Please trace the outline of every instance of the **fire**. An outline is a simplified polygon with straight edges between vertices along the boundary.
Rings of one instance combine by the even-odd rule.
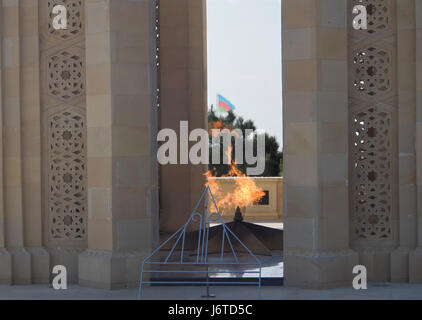
[[[245,207],[252,205],[262,199],[265,195],[264,191],[256,185],[255,181],[239,170],[237,164],[232,158],[232,154],[233,146],[229,146],[226,154],[230,164],[230,169],[227,175],[221,176],[224,178],[235,178],[235,187],[233,192],[223,194],[217,180],[212,178],[216,178],[216,170],[211,170],[205,173],[207,180],[206,186],[209,186],[213,194],[219,210],[228,208]]]
[[[218,129],[222,130],[226,128],[225,127],[222,122],[223,121],[217,120],[219,121],[213,122],[212,123],[211,122],[209,131],[211,135],[211,133],[213,129]]]
[[[225,127],[222,121],[218,120],[218,121],[210,123],[209,126],[210,126],[209,133],[210,134],[212,134],[214,138],[218,137],[219,133],[216,133],[218,132],[214,130],[220,130],[220,131],[225,129]]]

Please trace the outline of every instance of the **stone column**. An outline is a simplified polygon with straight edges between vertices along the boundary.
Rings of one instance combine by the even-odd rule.
[[[5,228],[4,195],[4,179],[3,174],[4,170],[3,157],[4,152],[3,151],[4,140],[3,133],[3,93],[2,95],[4,79],[3,78],[3,41],[0,41],[0,147],[0,215],[0,284],[12,284],[12,262],[10,253],[5,249],[6,244],[5,240]],[[1,19],[0,21],[0,39],[2,40],[3,29],[4,27]],[[0,2],[0,17],[3,17],[3,4],[4,3]]]
[[[180,138],[180,121],[189,121],[189,130],[200,128],[208,129],[207,118],[206,34],[206,0],[159,0],[160,66],[159,70],[160,80],[159,86],[161,99],[159,113],[159,123],[160,129],[169,128],[175,130]],[[170,232],[175,231],[186,222],[204,190],[205,180],[204,176],[208,166],[192,165],[182,162],[179,154],[179,165],[168,165],[160,167],[160,230]]]
[[[416,159],[415,140],[416,126],[415,65],[415,0],[397,0],[397,59],[398,113],[398,134],[399,176],[398,180],[399,212],[399,227],[398,248],[391,253],[391,281],[396,282],[409,282],[409,252],[415,248],[417,239],[416,238]]]
[[[416,153],[417,161],[416,159],[417,181],[417,216],[416,220],[417,234],[417,249],[410,253],[409,272],[410,283],[422,283],[422,0],[415,0],[416,33],[416,112]]]
[[[11,256],[2,250],[6,257],[0,260],[1,265],[8,264],[11,257],[12,275],[9,282],[16,284],[41,283],[47,283],[49,279],[49,254],[43,249],[42,236],[41,191],[41,132],[39,83],[40,79],[39,68],[38,3],[30,0],[2,1],[1,23],[2,33],[1,49],[2,87],[1,103],[2,107],[2,160],[1,199],[2,207],[1,211],[2,245],[7,247]],[[0,266],[0,273],[6,271]]]
[[[21,128],[22,158],[22,190],[24,242],[25,248],[31,255],[31,277],[33,283],[49,283],[50,256],[47,251],[43,248],[41,192],[42,188],[41,159],[41,127],[40,80],[39,30],[38,15],[38,2],[30,0],[20,0],[20,12],[22,18],[20,30],[21,60]]]
[[[3,63],[2,68],[3,84],[2,82],[3,122],[3,170],[5,227],[6,231],[5,236],[6,246],[12,257],[12,283],[17,284],[31,284],[31,257],[24,247],[24,230],[22,177],[23,173],[22,154],[22,101],[21,97],[22,89],[21,57],[22,51],[21,36],[22,28],[21,1],[17,0],[11,1],[3,1],[2,15],[0,21],[2,21]]]
[[[155,82],[154,78],[155,70],[154,12],[153,1],[109,0],[86,0],[86,47],[87,69],[86,75],[87,97],[88,155],[88,249],[79,256],[79,285],[109,289],[113,289],[138,285],[141,262],[151,250],[158,232],[157,217],[157,176],[155,143],[156,131]]]
[[[353,267],[358,264],[358,255],[349,248],[348,160],[348,98],[347,27],[347,0],[284,0],[283,3],[284,119],[285,225],[285,285],[309,288],[322,288],[343,285],[351,285]]]

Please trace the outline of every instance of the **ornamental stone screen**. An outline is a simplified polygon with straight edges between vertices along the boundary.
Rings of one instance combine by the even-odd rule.
[[[44,243],[50,252],[51,264],[67,263],[70,277],[74,282],[77,278],[78,259],[77,255],[86,248],[87,210],[87,142],[85,74],[86,70],[85,55],[85,25],[84,16],[85,4],[83,0],[43,0],[38,2],[40,42],[40,70],[43,146],[43,187]],[[52,26],[53,9],[57,4],[62,4],[67,8],[68,20],[68,28],[64,30],[55,30]]]
[[[157,166],[157,131],[164,128],[179,130],[180,121],[188,120],[191,127],[207,129],[207,72],[206,1],[164,0],[2,0],[0,4],[0,247],[0,284],[51,283],[52,270],[55,265],[66,265],[69,282],[95,288],[114,289],[138,286],[142,261],[159,242],[159,231],[175,232],[190,215],[203,190],[205,166]],[[282,0],[283,81],[284,175],[283,185],[284,275],[286,285],[316,289],[351,285],[354,265],[365,265],[370,281],[422,282],[422,0]],[[354,30],[352,9],[356,5],[365,5],[368,15],[368,29]],[[65,6],[69,26],[64,30],[54,29],[52,9],[57,5]]]
[[[350,26],[349,37],[349,87],[349,125],[351,138],[350,143],[350,175],[351,187],[350,191],[351,211],[351,236],[355,245],[366,244],[395,246],[397,237],[397,174],[398,170],[396,157],[397,153],[397,96],[398,92],[396,82],[397,38],[395,1],[382,0],[373,0],[363,1],[351,1],[352,6],[362,4],[367,7],[368,15],[368,30],[356,30]]]
[[[49,157],[48,203],[49,221],[48,227],[51,239],[58,240],[81,240],[85,239],[86,219],[86,144],[85,124],[84,117],[74,111],[68,108],[59,114],[52,115],[49,119],[48,137]]]

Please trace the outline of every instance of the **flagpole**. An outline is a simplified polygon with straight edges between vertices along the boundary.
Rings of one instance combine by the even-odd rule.
[[[220,94],[216,93],[216,107],[218,115],[218,117],[221,117],[221,114],[219,106],[219,95]]]

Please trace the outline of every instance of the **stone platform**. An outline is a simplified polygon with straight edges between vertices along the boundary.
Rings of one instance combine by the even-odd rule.
[[[381,283],[379,284],[370,284],[367,291],[356,291],[349,287],[340,288],[325,290],[310,290],[287,287],[262,287],[262,299],[267,300],[382,300],[422,300],[422,285]],[[35,285],[31,286],[0,286],[0,300],[30,300],[34,299],[43,300],[137,300],[137,289],[132,289],[113,291],[83,288],[78,286],[71,286],[67,291],[55,291],[50,287],[42,285]],[[144,289],[144,299],[156,299],[171,300],[175,299],[188,300],[194,300],[199,299],[204,292],[205,288],[201,287],[153,287]],[[217,294],[217,299],[222,300],[252,300],[256,299],[256,287],[217,287],[210,290]]]

